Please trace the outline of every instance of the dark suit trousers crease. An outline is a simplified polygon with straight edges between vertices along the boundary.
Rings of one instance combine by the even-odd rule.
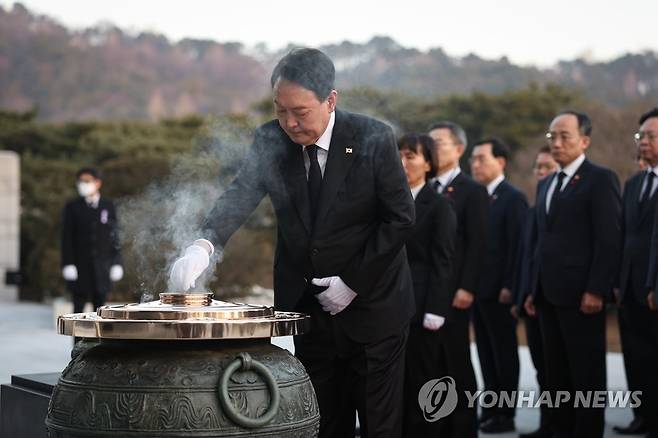
[[[442,354],[440,335],[440,331],[430,331],[417,324],[412,324],[410,327],[406,355],[405,375],[404,430],[403,437],[433,437],[442,436],[442,426],[445,426],[440,422],[429,422],[425,420],[418,403],[419,391],[427,381],[444,377],[445,359]]]
[[[658,362],[658,312],[651,311],[648,307],[635,301],[633,294],[627,293],[619,311],[619,326],[628,386],[630,391],[642,391],[641,404],[636,410],[658,433],[658,422],[655,417],[658,412],[658,374],[656,370]]]
[[[437,377],[450,376],[454,379],[459,398],[457,406],[451,414],[435,423],[441,432],[440,438],[477,438],[477,406],[469,407],[467,398],[463,392],[468,391],[473,393],[478,389],[471,360],[469,332],[470,311],[451,308],[445,323],[438,332],[439,346],[437,352],[438,364],[434,373]],[[407,435],[407,438],[412,438],[413,435]]]
[[[604,311],[589,315],[583,314],[578,307],[561,307],[550,304],[540,294],[537,307],[542,335],[546,365],[546,386],[555,398],[555,391],[569,391],[571,395],[571,402],[550,410],[551,417],[550,421],[556,433],[562,437],[585,438],[590,437],[602,438],[604,429],[604,408],[573,408],[574,391],[606,391],[606,324]]]
[[[473,320],[476,338],[477,349],[484,382],[484,390],[500,393],[504,391],[510,394],[518,389],[519,369],[518,344],[516,334],[516,320],[510,313],[511,305],[503,304],[493,300],[476,300],[473,307]],[[513,418],[515,414],[515,407],[502,407],[494,406],[488,409],[483,408],[482,417],[490,417],[494,415],[500,415]]]
[[[396,335],[370,343],[358,343],[349,338],[327,312],[322,311],[318,304],[304,310],[311,315],[311,330],[307,334],[295,337],[295,353],[307,370],[316,393],[320,411],[320,438],[355,437],[355,412],[358,411],[361,434],[364,438],[402,437],[403,394],[405,350],[408,333],[407,327]]]
[[[525,329],[527,342],[532,361],[536,371],[536,378],[540,391],[546,390],[545,359],[543,348],[541,332],[539,322],[537,317],[526,316],[523,318]],[[548,427],[550,415],[548,405],[542,404],[540,408],[540,427],[544,428]]]

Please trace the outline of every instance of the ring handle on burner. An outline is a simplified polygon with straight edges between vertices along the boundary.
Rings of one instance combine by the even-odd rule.
[[[274,417],[278,410],[280,402],[280,392],[277,383],[272,374],[267,367],[260,362],[254,359],[247,353],[244,352],[239,354],[237,358],[228,365],[221,376],[219,382],[219,399],[223,409],[229,419],[240,426],[247,428],[255,428],[262,427],[269,423]],[[261,416],[257,418],[251,418],[244,415],[237,411],[229,398],[228,387],[228,382],[233,373],[238,370],[244,371],[253,370],[262,376],[271,394],[268,410]]]

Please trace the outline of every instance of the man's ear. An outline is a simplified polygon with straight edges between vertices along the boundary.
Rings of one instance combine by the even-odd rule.
[[[456,144],[457,152],[460,158],[465,152],[465,145],[461,144]]]
[[[338,96],[337,90],[333,89],[329,94],[326,100],[328,104],[328,108],[331,113],[335,110],[337,104]]]

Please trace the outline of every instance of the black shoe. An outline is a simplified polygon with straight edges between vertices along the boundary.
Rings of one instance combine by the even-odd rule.
[[[621,435],[638,435],[647,433],[647,429],[644,420],[640,417],[635,417],[627,427],[617,426],[613,427],[614,432]]]
[[[553,433],[550,429],[546,428],[541,428],[540,426],[540,428],[532,432],[519,434],[519,438],[549,438],[553,437]]]
[[[481,424],[479,428],[483,433],[487,433],[491,434],[511,432],[515,430],[514,419],[509,417],[495,416]]]

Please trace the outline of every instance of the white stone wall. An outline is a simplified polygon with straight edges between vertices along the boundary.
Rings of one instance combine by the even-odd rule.
[[[0,301],[16,301],[18,297],[18,288],[14,286],[6,286],[5,281],[5,274],[8,269],[14,271],[19,269],[20,230],[20,162],[18,154],[12,151],[0,151]]]

